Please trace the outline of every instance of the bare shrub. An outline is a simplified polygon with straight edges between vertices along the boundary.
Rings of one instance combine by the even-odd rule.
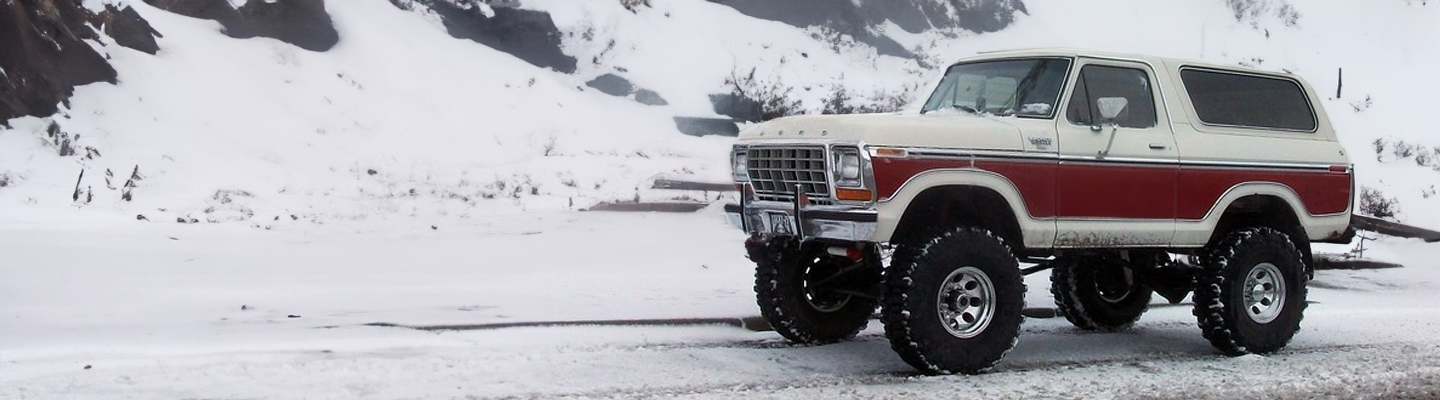
[[[1276,11],[1276,15],[1287,27],[1294,27],[1298,25],[1299,14],[1291,4],[1282,4]]]
[[[1363,100],[1355,102],[1350,104],[1355,112],[1361,112],[1369,109],[1373,104],[1371,97],[1368,94]]]
[[[543,146],[543,156],[548,157],[556,154],[555,151],[556,146],[557,138],[556,136],[550,136],[547,142]]]
[[[855,41],[853,37],[827,27],[821,26],[811,27],[810,37],[814,40],[826,44],[829,49],[836,54],[840,54],[863,45]]]
[[[829,115],[832,114],[850,114],[855,113],[855,107],[849,105],[851,98],[847,90],[841,85],[838,84],[833,86],[831,93],[825,100],[821,114]]]
[[[911,86],[905,86],[898,92],[887,93],[883,92],[877,92],[869,98],[870,104],[857,107],[857,112],[864,113],[881,113],[896,112],[901,110],[914,99],[919,88],[918,84]]]
[[[821,114],[849,114],[886,113],[899,111],[913,99],[915,86],[907,86],[897,93],[876,92],[857,106],[855,99],[851,97],[850,92],[838,84],[832,87],[832,93],[826,98]]]
[[[621,5],[625,8],[633,13],[638,13],[638,8],[642,5],[646,7],[651,7],[650,0],[620,0]]]
[[[1399,159],[1411,157],[1414,153],[1415,146],[1413,146],[1402,141],[1396,143],[1391,152]]]
[[[794,87],[784,86],[778,82],[766,82],[758,81],[755,77],[756,69],[752,68],[748,74],[741,76],[732,71],[731,77],[726,79],[725,84],[731,86],[733,96],[751,101],[759,106],[759,113],[758,118],[760,122],[767,121],[786,116],[803,114],[802,104],[800,100],[790,98]]]
[[[1379,218],[1394,218],[1400,211],[1398,200],[1392,197],[1385,197],[1380,190],[1366,186],[1362,188],[1360,202],[1360,209],[1361,213],[1370,215]]]
[[[1258,27],[1258,20],[1268,14],[1275,17],[1288,27],[1297,27],[1300,15],[1296,9],[1285,0],[1226,0],[1227,5],[1232,9],[1235,19],[1239,22],[1249,22],[1252,27]]]
[[[1434,162],[1434,155],[1429,148],[1419,145],[1414,146],[1415,158],[1415,162],[1420,166],[1431,166]]]

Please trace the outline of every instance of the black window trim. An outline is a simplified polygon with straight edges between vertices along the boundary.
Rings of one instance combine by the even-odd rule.
[[[942,81],[944,77],[950,69],[960,65],[990,62],[1007,61],[1044,60],[1066,60],[1068,61],[1064,77],[1061,81],[1061,87],[1057,92],[1056,97],[1049,113],[1043,116],[1039,115],[1022,115],[1017,112],[1006,117],[1012,116],[1017,118],[1034,119],[1052,119],[1058,117],[1061,105],[1059,104],[1066,96],[1070,79],[1071,73],[1075,71],[1075,66],[1078,61],[1076,57],[1070,56],[1018,56],[1014,57],[1007,57],[976,60],[961,62],[952,64],[945,69],[945,75],[941,76]],[[928,103],[930,98],[934,96],[933,90],[931,96],[926,98],[926,103]]]
[[[1154,68],[1147,63],[1141,61],[1103,58],[1094,58],[1103,62],[1092,62],[1086,64],[1076,71],[1076,79],[1077,87],[1084,78],[1083,73],[1083,67],[1093,66],[1136,70],[1145,74],[1151,88],[1151,99],[1155,125],[1147,128],[1125,128],[1129,129],[1151,129],[1160,127],[1164,92],[1160,85],[1155,78]],[[1086,125],[1078,124],[1067,117],[1065,121],[1072,126],[1086,127],[1095,125]],[[1066,100],[1071,100],[1075,94],[1073,88],[1063,96]],[[1088,97],[1089,84],[1087,83],[1086,88]],[[1068,112],[1069,101],[1065,104]],[[1154,93],[1160,90],[1159,97]],[[1167,114],[1166,120],[1170,119]],[[1132,63],[1136,65],[1126,65]],[[1142,64],[1146,68],[1141,68]]]
[[[1202,125],[1213,127],[1242,129],[1260,131],[1276,131],[1294,133],[1318,133],[1320,126],[1319,115],[1309,93],[1299,81],[1289,77],[1265,74],[1238,71],[1209,67],[1190,65],[1183,65],[1178,68],[1176,77],[1185,91],[1185,98],[1189,103],[1190,111]],[[1244,76],[1283,81],[1294,85],[1300,92],[1310,112],[1313,128],[1306,130],[1285,128],[1211,123],[1203,120],[1195,108],[1194,101],[1190,95],[1190,91],[1181,73],[1187,70]]]
[[[1150,80],[1153,111],[1155,115],[1155,126],[1147,128],[1125,128],[1129,129],[1152,129],[1161,127],[1162,115],[1166,124],[1170,124],[1169,110],[1164,100],[1165,88],[1156,79],[1156,69],[1148,62],[1141,60],[1101,57],[1086,57],[1100,62],[1089,62],[1076,71],[1076,80],[1077,86],[1083,78],[1081,74],[1084,67],[1093,65],[1097,66],[1138,70],[1146,74],[1146,78]],[[1075,93],[1073,88],[1069,88],[1070,90],[1065,93],[1066,106],[1068,111],[1069,102]],[[1079,127],[1089,127],[1094,125],[1084,125],[1075,123],[1067,118],[1063,119],[1072,126]]]

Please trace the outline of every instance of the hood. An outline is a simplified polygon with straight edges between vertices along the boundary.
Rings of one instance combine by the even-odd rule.
[[[923,115],[871,114],[849,115],[813,115],[786,117],[758,125],[742,131],[738,140],[742,143],[777,141],[793,142],[797,141],[862,142],[871,145],[905,147],[928,147],[991,150],[1023,150],[1020,129],[1006,117],[983,116],[970,114],[932,114]]]

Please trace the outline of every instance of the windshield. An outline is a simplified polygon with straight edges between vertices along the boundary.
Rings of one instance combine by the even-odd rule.
[[[1070,63],[1069,59],[1020,59],[1014,60],[986,61],[954,65],[949,69],[937,88],[926,103],[921,112],[952,110],[999,115],[1012,115],[1050,118],[1057,102]]]

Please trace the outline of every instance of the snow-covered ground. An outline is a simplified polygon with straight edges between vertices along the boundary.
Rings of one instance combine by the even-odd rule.
[[[1134,330],[1110,334],[1080,332],[1061,319],[1028,319],[1018,347],[989,375],[921,378],[889,350],[876,322],[854,342],[818,347],[785,345],[775,333],[751,331],[725,322],[757,314],[740,233],[724,224],[715,206],[695,214],[604,213],[576,211],[606,200],[714,199],[715,193],[673,193],[648,189],[656,177],[724,182],[729,139],[676,133],[671,116],[713,116],[707,94],[729,92],[724,79],[755,70],[759,81],[783,83],[814,112],[837,85],[865,97],[926,84],[940,72],[819,32],[756,19],[702,0],[656,0],[632,14],[614,1],[526,0],[523,7],[549,11],[565,37],[565,52],[581,60],[575,75],[543,70],[475,43],[452,38],[424,11],[402,11],[385,0],[327,1],[342,42],[327,53],[308,52],[269,38],[234,40],[218,33],[218,24],[171,14],[128,0],[164,36],[158,56],[98,43],[119,73],[120,84],[80,86],[64,116],[12,119],[0,136],[0,275],[0,398],[397,398],[574,397],[826,398],[1239,397],[1440,397],[1439,245],[1388,239],[1368,243],[1367,256],[1407,266],[1399,269],[1319,272],[1303,329],[1288,349],[1272,356],[1222,357],[1202,339],[1187,305],[1155,304]],[[1014,25],[998,33],[936,32],[909,34],[889,25],[885,33],[937,63],[991,49],[1051,46],[1127,51],[1293,71],[1330,97],[1338,68],[1344,68],[1344,97],[1323,103],[1357,166],[1359,182],[1398,199],[1404,222],[1440,229],[1435,189],[1440,173],[1397,145],[1440,146],[1432,130],[1440,57],[1440,9],[1421,1],[1349,2],[1259,1],[1262,13],[1237,19],[1224,0],[1030,1]],[[413,327],[545,322],[714,318],[712,325],[557,326],[424,331]],[[650,107],[583,87],[586,80],[620,70],[638,86],[658,92],[671,105]],[[52,120],[98,155],[60,157],[44,131]],[[1045,272],[1028,277],[1030,306],[1051,305]],[[140,177],[130,202],[120,198],[137,165]],[[89,202],[71,202],[81,170]],[[1299,16],[1291,22],[1280,10],[1288,3]],[[1344,244],[1318,250],[1345,253]]]
[[[890,351],[877,321],[854,342],[825,346],[788,346],[777,335],[724,324],[681,326],[570,326],[434,331],[367,325],[383,323],[418,327],[530,322],[743,317],[755,315],[749,262],[735,252],[743,238],[711,210],[696,214],[577,213],[485,219],[468,225],[403,227],[331,224],[321,229],[266,231],[231,225],[157,224],[0,229],[6,248],[0,283],[0,398],[473,398],[504,397],[897,398],[953,398],[958,392],[985,398],[1084,397],[1247,397],[1376,396],[1397,390],[1422,391],[1422,398],[1440,395],[1440,307],[1432,296],[1440,286],[1433,245],[1388,241],[1382,257],[1407,263],[1407,268],[1359,271],[1322,271],[1312,285],[1304,329],[1288,349],[1275,355],[1231,358],[1217,354],[1199,334],[1188,305],[1156,304],[1133,330],[1109,334],[1078,331],[1061,318],[1027,320],[1018,346],[990,375],[922,378]],[[1045,272],[1027,277],[1029,305],[1050,305]]]

